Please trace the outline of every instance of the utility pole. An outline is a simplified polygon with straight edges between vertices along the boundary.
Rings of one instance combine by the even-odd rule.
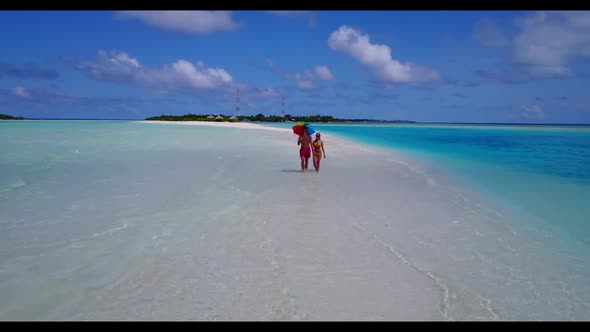
[[[237,90],[236,107],[236,117],[240,116],[239,115],[240,105],[239,90],[239,87]]]

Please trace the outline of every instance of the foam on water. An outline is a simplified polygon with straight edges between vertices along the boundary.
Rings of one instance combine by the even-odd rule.
[[[0,193],[7,192],[22,187],[24,187],[26,184],[22,179],[18,177],[13,177],[15,178],[5,180],[7,184],[1,184],[0,187]]]

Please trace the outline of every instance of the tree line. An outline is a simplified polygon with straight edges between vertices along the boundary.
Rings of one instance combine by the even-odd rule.
[[[259,113],[260,114],[249,116],[237,116],[238,121],[269,122],[303,121],[308,122],[325,122],[344,121],[346,120],[337,119],[332,116],[317,115],[305,116],[296,116],[288,114],[281,116],[273,115],[269,116]],[[146,118],[146,120],[175,121],[225,121],[223,122],[231,121],[229,116],[220,115],[222,119],[209,118],[211,114],[189,114],[176,116],[172,115],[163,115]],[[218,116],[212,115],[216,117]]]
[[[19,116],[15,117],[10,115],[2,114],[0,114],[0,119],[5,120],[21,120],[25,118]]]

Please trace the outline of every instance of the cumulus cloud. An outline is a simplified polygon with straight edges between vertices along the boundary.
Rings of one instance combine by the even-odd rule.
[[[332,80],[334,77],[329,68],[325,65],[317,66],[313,70],[305,70],[302,72],[290,72],[274,64],[271,60],[266,60],[272,72],[283,78],[294,82],[297,87],[301,89],[307,90],[312,89],[316,87],[313,81],[324,80]]]
[[[58,78],[58,74],[56,70],[37,67],[36,65],[30,64],[23,65],[22,67],[14,65],[4,63],[0,63],[0,77],[4,76],[8,76],[20,78],[33,78],[46,80],[50,80]]]
[[[513,60],[517,63],[526,67],[531,77],[553,77],[566,76],[572,74],[572,70],[570,66],[571,61],[575,59],[590,56],[590,12],[586,11],[572,12],[538,12],[517,20],[517,24],[520,28],[520,33],[513,39]]]
[[[31,96],[29,92],[23,87],[21,86],[17,86],[12,89],[12,95],[23,98],[30,98]]]
[[[316,74],[318,75],[319,79],[326,80],[331,80],[334,78],[332,74],[327,66],[316,66],[315,69],[314,68]]]
[[[302,80],[300,81],[296,81],[296,85],[301,89],[310,89],[314,88],[313,82],[309,81],[306,81]]]
[[[281,96],[281,94],[275,90],[271,88],[264,88],[260,89],[255,89],[256,93],[260,96],[264,98],[277,98]]]
[[[229,31],[239,28],[241,24],[233,20],[231,11],[122,11],[117,13],[116,17],[124,19],[137,19],[146,24],[171,31],[177,31],[194,34],[205,34],[222,31]]]
[[[332,32],[328,40],[328,45],[332,50],[346,54],[350,56],[364,65],[370,68],[378,80],[391,83],[421,83],[440,80],[440,76],[438,72],[427,68],[421,67],[409,62],[403,63],[392,58],[390,46],[370,43],[370,36],[367,34],[362,34],[358,31],[347,26],[342,26],[337,30]]]
[[[539,106],[533,105],[531,106],[522,106],[520,110],[521,110],[521,116],[524,118],[530,119],[534,119],[543,118],[544,114],[542,110]]]
[[[195,64],[183,59],[178,60],[170,65],[165,65],[161,68],[145,68],[137,59],[130,57],[126,52],[112,52],[99,51],[97,59],[93,61],[86,61],[78,64],[78,68],[94,79],[98,80],[138,85],[162,92],[177,90],[198,90],[219,88],[232,82],[232,77],[223,68],[207,68],[201,60]]]
[[[500,47],[509,45],[509,40],[502,34],[496,25],[492,20],[488,19],[482,19],[477,23],[473,32],[472,36],[479,41],[484,45],[490,47]]]

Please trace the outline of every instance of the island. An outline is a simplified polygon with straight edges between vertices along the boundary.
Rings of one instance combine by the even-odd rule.
[[[22,120],[25,118],[23,117],[16,117],[9,115],[4,114],[0,114],[0,120]]]
[[[234,122],[240,122],[244,121],[255,122],[320,122],[325,123],[329,122],[344,123],[415,123],[415,121],[403,120],[386,120],[364,119],[341,119],[323,115],[299,116],[287,114],[283,116],[272,115],[267,116],[260,113],[254,116],[233,116],[229,117],[221,114],[220,115],[204,114],[189,114],[176,116],[174,115],[163,115],[146,118],[145,120],[170,121],[199,121]]]

